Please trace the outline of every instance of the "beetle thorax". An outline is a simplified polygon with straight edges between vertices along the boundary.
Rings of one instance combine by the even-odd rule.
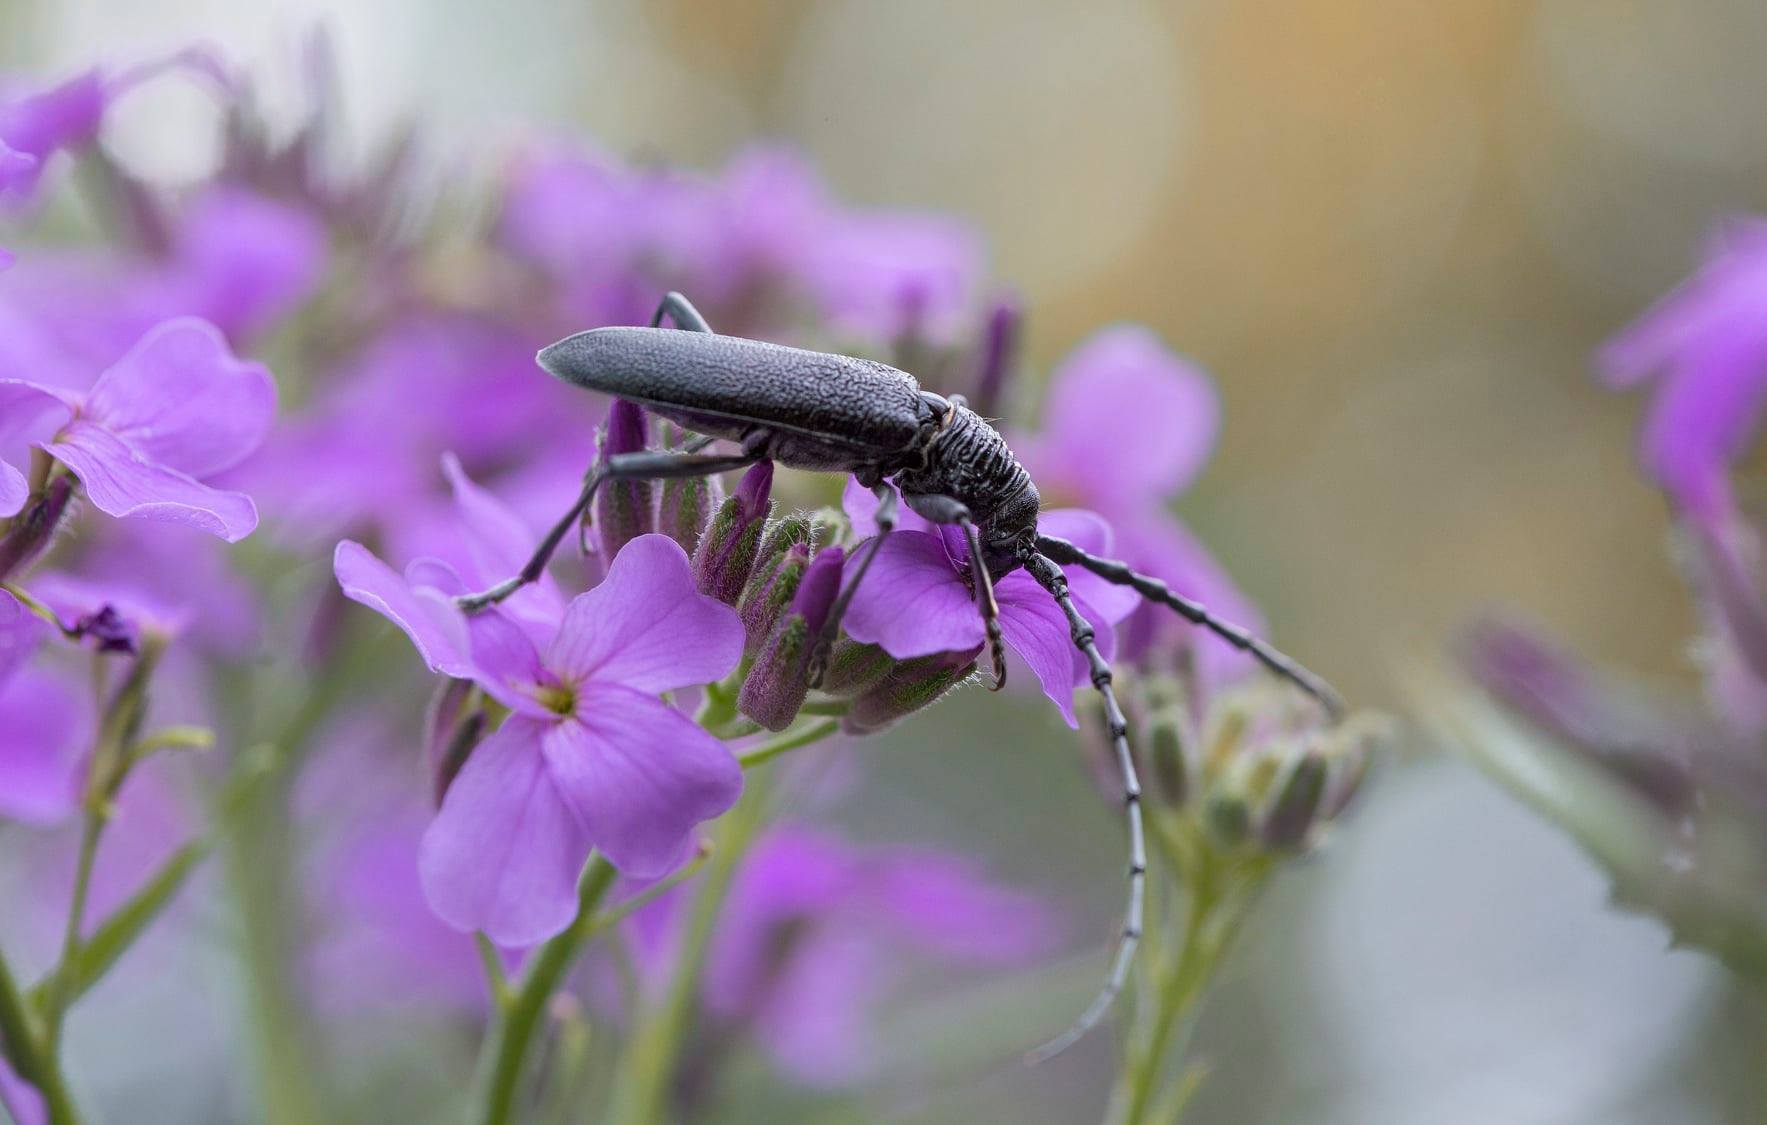
[[[1039,498],[1030,476],[1013,455],[1003,437],[987,421],[963,405],[953,404],[947,417],[924,450],[924,464],[899,469],[891,478],[905,495],[946,495],[961,502],[970,510],[990,551],[990,570],[1011,569],[1016,563],[1015,542],[1035,533]]]

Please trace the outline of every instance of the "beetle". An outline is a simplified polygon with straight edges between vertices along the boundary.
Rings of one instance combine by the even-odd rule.
[[[615,454],[592,467],[571,510],[550,530],[519,574],[483,592],[458,599],[467,612],[479,611],[539,578],[560,543],[608,480],[685,478],[712,475],[769,460],[796,469],[848,473],[878,496],[877,532],[859,557],[811,653],[810,683],[819,684],[846,608],[895,520],[897,497],[932,523],[958,526],[968,543],[972,587],[987,636],[995,690],[1004,684],[1006,667],[993,582],[1022,566],[1060,606],[1102,701],[1121,779],[1129,834],[1128,906],[1105,984],[1081,1016],[1065,1032],[1030,1054],[1034,1063],[1063,1051],[1101,1020],[1124,985],[1141,937],[1147,864],[1139,782],[1110,668],[1096,645],[1094,631],[1069,594],[1062,565],[1077,565],[1175,611],[1189,621],[1216,634],[1316,699],[1333,720],[1343,711],[1339,697],[1323,680],[1241,627],[1223,621],[1155,578],[1038,531],[1039,497],[1036,486],[997,430],[958,397],[923,390],[911,374],[875,361],[716,334],[686,297],[672,291],[663,298],[649,327],[602,327],[574,334],[538,352],[538,365],[568,383],[632,402],[700,436],[679,450]],[[737,443],[740,453],[705,453],[713,440]]]

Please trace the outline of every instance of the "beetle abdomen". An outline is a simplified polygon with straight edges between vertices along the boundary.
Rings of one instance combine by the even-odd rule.
[[[568,382],[640,404],[697,432],[738,440],[754,426],[782,432],[781,450],[802,444],[809,455],[813,448],[886,457],[914,448],[927,420],[927,409],[914,378],[903,371],[873,361],[721,335],[666,329],[607,327],[578,333],[546,348],[536,357],[543,368]],[[808,460],[775,453],[786,463]],[[793,442],[791,433],[813,440]]]

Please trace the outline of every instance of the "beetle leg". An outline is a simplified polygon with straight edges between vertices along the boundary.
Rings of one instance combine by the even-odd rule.
[[[1331,718],[1342,715],[1344,704],[1338,693],[1320,677],[1240,626],[1215,618],[1203,604],[1180,596],[1159,579],[1135,572],[1123,562],[1094,556],[1066,540],[1039,534],[1036,547],[1058,563],[1076,564],[1114,584],[1130,587],[1147,599],[1170,608],[1192,623],[1206,629],[1253,657],[1273,674],[1294,684],[1318,701]]]
[[[650,327],[659,328],[665,315],[669,316],[680,329],[713,335],[713,331],[705,319],[685,296],[675,291],[669,291],[662,299],[652,319]]]
[[[869,542],[851,577],[839,594],[812,648],[807,666],[809,686],[819,688],[825,676],[833,646],[838,637],[844,614],[883,540],[894,528],[898,499],[895,487],[881,482],[870,485],[878,501],[875,518],[878,530]]]
[[[527,563],[518,574],[482,592],[457,598],[456,603],[464,612],[473,613],[500,602],[541,576],[559,544],[588,509],[602,484],[613,479],[668,479],[711,475],[748,466],[765,458],[749,453],[726,455],[693,454],[670,451],[645,451],[615,455],[593,467],[585,478],[583,489],[569,511],[549,531]]]
[[[990,690],[997,691],[1005,686],[1007,674],[1003,636],[999,622],[999,609],[993,586],[992,577],[984,561],[980,536],[967,506],[952,498],[940,495],[917,495],[915,499],[914,509],[935,523],[959,526],[964,533],[971,561],[972,582],[978,609],[982,618],[989,647],[993,676]]]

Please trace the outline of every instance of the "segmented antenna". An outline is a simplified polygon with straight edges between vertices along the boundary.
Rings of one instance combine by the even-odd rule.
[[[1049,556],[1032,552],[1023,561],[1028,572],[1052,595],[1068,620],[1072,641],[1087,659],[1092,684],[1103,698],[1110,735],[1121,772],[1129,838],[1128,904],[1125,919],[1106,983],[1080,1017],[1065,1032],[1025,1055],[1027,1063],[1035,1066],[1065,1051],[1100,1023],[1125,985],[1142,933],[1147,862],[1141,798],[1141,790],[1127,737],[1127,722],[1112,688],[1112,672],[1096,646],[1094,629],[1079,612],[1069,592],[1066,576]]]
[[[1292,683],[1317,700],[1334,721],[1342,717],[1345,709],[1342,699],[1334,689],[1320,677],[1240,626],[1216,618],[1202,604],[1178,595],[1162,580],[1135,572],[1123,562],[1094,556],[1064,539],[1040,534],[1037,538],[1038,548],[1058,563],[1076,564],[1116,585],[1128,586],[1146,598],[1171,608],[1187,620],[1210,631],[1238,649],[1249,654],[1273,674]]]

